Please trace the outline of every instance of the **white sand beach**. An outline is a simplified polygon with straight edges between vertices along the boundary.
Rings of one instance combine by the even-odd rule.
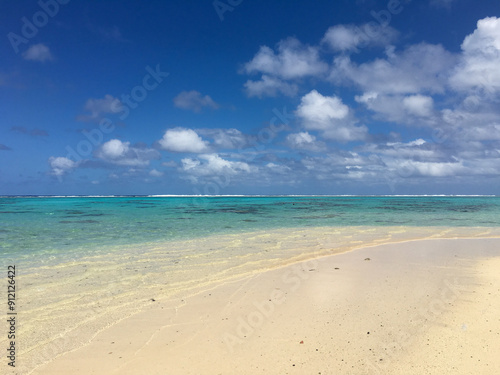
[[[297,263],[221,284],[188,297],[169,300],[155,300],[142,311],[103,330],[86,345],[52,359],[31,373],[39,375],[74,374],[259,374],[472,374],[496,374],[500,372],[500,360],[497,355],[500,344],[500,301],[497,297],[500,291],[500,239],[427,239],[374,246]]]

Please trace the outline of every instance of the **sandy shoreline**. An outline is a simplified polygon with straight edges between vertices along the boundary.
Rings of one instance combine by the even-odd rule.
[[[257,374],[400,374],[405,373],[420,374],[495,374],[500,372],[500,360],[496,358],[500,342],[499,301],[497,297],[500,290],[500,239],[440,239],[415,241],[377,246],[321,258],[269,271],[221,285],[185,299],[153,301],[143,312],[123,320],[98,334],[88,345],[63,355],[36,369],[32,374]]]
[[[157,304],[174,299],[174,305],[182,305],[178,302],[202,291],[303,261],[385,243],[397,243],[418,239],[445,238],[500,238],[500,230],[495,227],[461,227],[347,226],[343,227],[302,227],[206,236],[183,241],[166,241],[85,249],[47,258],[34,256],[29,262],[21,259],[11,261],[19,267],[19,293],[17,299],[20,314],[19,335],[21,339],[17,348],[18,373],[25,374],[62,355],[86,346],[103,331],[117,323]],[[6,336],[0,339],[0,347],[7,345]]]

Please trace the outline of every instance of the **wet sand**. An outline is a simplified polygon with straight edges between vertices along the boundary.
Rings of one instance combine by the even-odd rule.
[[[30,373],[39,375],[74,374],[291,374],[472,374],[500,374],[500,360],[497,354],[500,347],[500,272],[500,239],[427,239],[374,246],[334,255],[324,256],[223,282],[182,297],[156,299],[154,294],[148,295],[149,303],[139,313],[126,317],[99,331],[86,345],[56,356]]]

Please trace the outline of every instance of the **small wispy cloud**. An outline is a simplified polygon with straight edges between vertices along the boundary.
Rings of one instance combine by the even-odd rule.
[[[184,91],[177,95],[174,99],[174,105],[179,108],[189,110],[196,112],[200,112],[204,107],[208,107],[214,109],[218,109],[219,105],[208,95],[203,96],[200,92],[193,90],[191,91]]]
[[[8,151],[12,150],[11,148],[3,144],[0,144],[0,150],[3,151]]]
[[[49,136],[48,132],[42,129],[35,128],[31,129],[21,126],[14,126],[12,127],[11,127],[10,131],[35,137],[44,137]]]
[[[307,150],[315,152],[325,151],[326,147],[325,142],[317,141],[316,137],[308,132],[300,132],[298,133],[293,133],[289,134],[286,138],[286,143],[290,148],[294,149],[303,150]]]
[[[164,173],[160,171],[159,171],[156,169],[152,169],[149,173],[150,176],[155,177],[160,177],[164,175]]]
[[[450,8],[452,4],[455,0],[430,0],[431,7],[432,6],[440,8]]]
[[[322,42],[330,47],[333,51],[340,52],[359,52],[359,48],[364,47],[375,46],[384,47],[394,42],[398,36],[398,31],[389,26],[374,26],[371,24],[364,24],[359,26],[350,24],[346,25],[341,24],[329,28],[325,34]]]
[[[104,40],[120,42],[128,42],[128,40],[124,38],[120,29],[118,26],[114,25],[110,27],[106,27],[98,26],[92,24],[88,24],[88,29],[95,34],[101,36]]]
[[[37,61],[42,62],[54,60],[54,58],[49,48],[45,45],[41,43],[30,46],[23,54],[23,58],[26,60]]]
[[[256,81],[248,80],[244,85],[246,93],[250,97],[257,97],[261,98],[265,96],[275,97],[280,93],[286,96],[296,96],[299,87],[295,84],[291,84],[287,83],[276,77],[272,77],[267,75],[262,75],[261,79]]]
[[[116,113],[120,111],[122,104],[120,100],[116,98],[111,95],[107,94],[102,99],[92,98],[88,99],[84,107],[84,109],[89,113],[86,115],[81,115],[77,117],[77,120],[82,121],[91,121],[100,119],[103,115]]]

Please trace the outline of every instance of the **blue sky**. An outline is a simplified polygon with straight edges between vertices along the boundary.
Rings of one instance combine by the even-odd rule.
[[[497,1],[447,0],[265,1],[261,0],[83,1],[68,0],[10,1],[0,2],[0,194],[436,194],[500,194],[500,8]]]

